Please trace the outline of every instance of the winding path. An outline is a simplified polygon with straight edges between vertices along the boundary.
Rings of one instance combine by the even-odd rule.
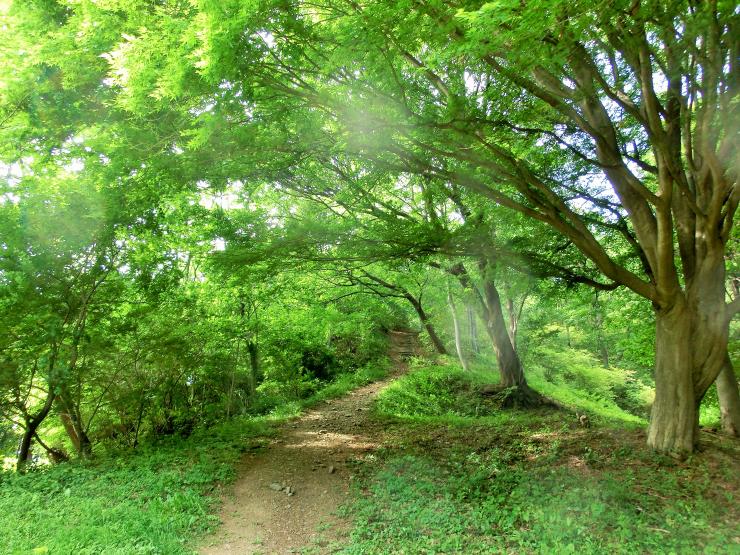
[[[380,444],[383,427],[369,416],[369,409],[375,395],[397,377],[404,367],[398,356],[398,340],[394,340],[392,354],[396,369],[389,377],[358,389],[341,398],[325,402],[285,426],[265,451],[245,456],[238,470],[239,478],[226,496],[220,517],[223,524],[214,536],[206,537],[200,550],[201,555],[299,553],[305,548],[311,548],[311,553],[332,553],[345,539],[350,523],[333,514],[346,501],[353,476],[352,463],[367,456]]]

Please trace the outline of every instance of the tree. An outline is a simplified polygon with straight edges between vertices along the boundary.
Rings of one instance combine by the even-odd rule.
[[[287,130],[304,152],[329,145],[377,167],[437,176],[544,223],[570,240],[611,283],[623,285],[654,303],[656,317],[656,393],[647,442],[657,450],[683,456],[697,444],[697,406],[722,367],[729,320],[738,306],[726,305],[723,291],[724,253],[738,202],[736,152],[737,32],[734,5],[728,2],[616,2],[607,7],[558,2],[545,5],[510,2],[472,4],[416,2],[410,11],[405,3],[369,2],[362,5],[338,1],[320,5],[272,3],[257,9],[203,6],[204,38],[199,64],[207,81],[231,84],[257,106],[255,120],[286,109],[286,105],[303,117],[304,125]],[[605,230],[615,229],[643,263],[638,267],[620,262],[603,238]],[[331,123],[318,134],[306,125],[323,112]],[[217,28],[225,16],[231,25]]]

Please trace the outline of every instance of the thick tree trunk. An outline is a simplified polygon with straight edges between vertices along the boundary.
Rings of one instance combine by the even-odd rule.
[[[716,380],[727,355],[728,325],[724,297],[724,259],[720,256],[706,256],[686,288],[686,293],[676,293],[672,299],[672,305],[656,309],[656,361],[655,376],[656,396],[653,406],[648,434],[648,445],[660,452],[683,458],[695,449],[699,439],[698,408],[709,386]]]
[[[448,351],[437,334],[435,329],[427,314],[423,308],[419,300],[417,300],[414,296],[409,294],[406,298],[413,306],[419,317],[422,324],[426,330],[435,349],[440,354],[447,355]]]
[[[457,354],[462,367],[465,371],[469,371],[469,365],[464,352],[462,344],[461,332],[459,319],[457,314],[457,310],[451,288],[448,282],[447,298],[453,321],[455,341],[455,345]]]
[[[485,279],[484,288],[488,319],[486,327],[496,354],[503,387],[519,387],[528,389],[521,362],[512,343],[504,317],[499,293],[492,279]]]
[[[722,369],[716,380],[716,384],[721,416],[721,428],[723,432],[731,436],[736,437],[740,436],[740,394],[738,390],[738,382],[728,353],[726,354]]]
[[[648,445],[658,451],[679,457],[683,457],[694,450],[696,440],[697,418],[697,404],[695,400],[691,358],[691,329],[689,315],[683,299],[680,298],[670,310],[656,310],[656,342],[655,395],[648,432]]]

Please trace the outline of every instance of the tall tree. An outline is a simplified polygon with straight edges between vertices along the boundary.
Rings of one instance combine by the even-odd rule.
[[[572,241],[605,277],[652,301],[656,314],[656,393],[647,442],[657,450],[681,456],[693,450],[697,440],[698,404],[722,367],[729,320],[738,306],[726,305],[723,291],[724,254],[740,194],[737,188],[737,63],[737,16],[732,2],[647,1],[610,3],[608,7],[561,1],[547,4],[427,2],[406,3],[334,1],[318,5],[300,2],[267,4],[258,10],[203,7],[205,31],[200,63],[208,80],[230,83],[275,115],[274,93],[283,95],[279,105],[307,114],[328,113],[331,124],[319,133],[292,128],[312,148],[339,148],[373,164],[450,180],[495,202],[543,222]],[[624,242],[642,259],[642,267],[622,263],[603,239],[603,229],[618,229]],[[226,31],[220,25],[225,12],[231,25]]]

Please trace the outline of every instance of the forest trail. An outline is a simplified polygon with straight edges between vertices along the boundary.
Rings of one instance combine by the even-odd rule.
[[[226,496],[220,516],[222,524],[213,536],[206,537],[199,552],[203,555],[287,554],[309,549],[311,553],[328,553],[341,544],[349,529],[349,522],[333,514],[346,501],[353,476],[352,463],[363,459],[382,442],[383,425],[370,418],[369,412],[373,397],[406,370],[401,357],[417,350],[409,346],[414,341],[403,332],[391,333],[391,352],[393,371],[386,378],[355,390],[343,397],[325,402],[286,425],[265,451],[246,455],[238,469],[239,477]]]

